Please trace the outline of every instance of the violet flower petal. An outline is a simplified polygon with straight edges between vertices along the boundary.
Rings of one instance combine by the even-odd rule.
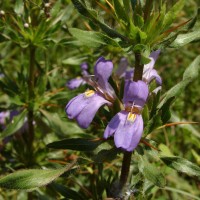
[[[114,135],[114,141],[117,148],[121,148],[127,151],[133,151],[137,146],[142,136],[143,130],[143,120],[141,115],[136,115],[134,122],[129,122],[131,121],[127,120],[128,112],[127,115],[124,115],[124,119],[119,125]]]
[[[10,111],[3,111],[1,112],[0,113],[0,124],[3,125],[5,124],[6,120],[6,118],[8,118],[10,113],[8,112]]]
[[[97,93],[96,92],[93,96],[88,98],[88,101],[86,105],[76,117],[76,119],[80,127],[85,128],[87,128],[89,126],[93,119],[96,113],[101,106],[105,104],[109,104],[111,103]]]
[[[143,81],[137,81],[137,82],[129,80],[130,81],[126,81],[124,91],[124,95],[123,102],[125,105],[130,103],[134,103],[136,105],[143,107],[145,103],[148,96],[148,88],[147,84]]]
[[[156,94],[163,88],[160,86],[156,87],[152,92],[152,93]]]
[[[79,86],[85,84],[85,81],[80,77],[72,79],[66,83],[66,86],[71,90],[78,88]]]
[[[94,69],[94,74],[97,82],[99,86],[103,92],[108,94],[113,97],[115,97],[115,94],[113,89],[110,85],[108,81],[108,80],[112,73],[113,68],[113,64],[110,60],[106,60],[102,57],[100,57],[97,61],[95,66]]]
[[[74,119],[83,109],[88,103],[90,101],[89,98],[85,98],[85,94],[81,94],[71,99],[66,106],[65,110],[67,115],[69,119]]]
[[[134,69],[131,70],[127,71],[126,70],[125,76],[125,80],[132,80],[134,75]]]
[[[113,67],[113,63],[109,60],[105,60],[105,58],[104,57],[100,57],[97,61],[95,66],[94,69],[94,74],[97,79],[98,79],[97,82],[100,78],[101,80],[102,81],[107,82],[112,73]]]
[[[118,113],[111,119],[111,120],[107,126],[104,132],[104,138],[106,139],[114,134],[114,133],[118,127],[121,122],[123,121],[125,114],[125,113],[126,112],[122,111]]]
[[[85,62],[84,61],[81,65],[81,69],[83,70],[87,70],[88,68],[88,64]]]
[[[149,57],[151,60],[148,64],[144,65],[144,71],[147,69],[153,69],[154,66],[156,61],[157,60],[160,53],[160,50],[158,50],[151,52],[151,54],[149,56]]]
[[[155,79],[157,84],[160,85],[162,85],[162,81],[161,77],[160,77],[155,69],[148,69],[148,71],[147,69],[143,75],[143,79],[147,81],[148,85],[153,79]]]
[[[119,78],[124,77],[128,66],[128,61],[124,56],[122,59],[121,57],[118,68],[115,73]]]

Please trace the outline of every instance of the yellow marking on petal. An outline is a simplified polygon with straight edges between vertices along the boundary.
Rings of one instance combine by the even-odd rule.
[[[84,93],[85,95],[85,97],[90,97],[94,95],[95,93],[95,91],[93,90],[89,90]]]
[[[81,79],[82,77],[81,76],[77,76],[76,79]]]
[[[136,118],[136,114],[129,112],[127,119],[128,121],[133,122],[134,122]]]

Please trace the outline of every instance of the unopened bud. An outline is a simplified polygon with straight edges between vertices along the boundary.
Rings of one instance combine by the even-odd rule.
[[[50,7],[50,3],[46,3],[44,4],[45,8],[49,8]]]
[[[24,25],[25,28],[28,28],[29,26],[28,22],[27,24],[26,22]]]
[[[1,17],[2,16],[6,14],[5,13],[2,9],[0,12]]]

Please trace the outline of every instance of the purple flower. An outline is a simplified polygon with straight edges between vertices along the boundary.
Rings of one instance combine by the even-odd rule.
[[[154,51],[150,54],[149,58],[151,59],[150,63],[149,63],[145,65],[144,66],[143,76],[143,80],[149,84],[153,79],[155,79],[157,84],[160,85],[162,84],[162,80],[160,76],[158,74],[156,70],[154,69],[153,68],[158,57],[160,53],[160,50],[156,50],[158,51]]]
[[[4,111],[0,112],[0,124],[2,127],[3,128],[4,128],[6,123],[6,119],[9,118],[10,114],[10,112],[8,111]]]
[[[93,119],[98,109],[104,104],[111,105],[115,98],[115,94],[114,91],[108,82],[109,77],[111,76],[113,67],[113,63],[112,62],[101,57],[101,58],[98,59],[94,68],[94,77],[86,79],[87,83],[91,85],[96,90],[89,90],[84,93],[77,96],[70,100],[66,106],[65,110],[67,115],[71,119],[76,119],[80,127],[85,128],[89,126]]]
[[[82,85],[84,85],[86,83],[82,77],[78,77],[73,79],[72,79],[67,82],[66,85],[70,90],[73,90],[81,86]]]
[[[149,59],[151,60],[149,64],[144,65],[143,76],[143,81],[144,81],[148,84],[155,79],[155,80],[158,85],[162,85],[162,81],[161,77],[160,77],[155,69],[153,69],[153,68],[158,57],[160,53],[160,50],[156,50],[158,51],[154,51],[150,54]],[[134,69],[130,69],[132,70],[127,70],[125,73],[125,79],[128,80],[132,80],[134,75]]]
[[[71,90],[73,90],[81,86],[82,85],[86,84],[86,80],[85,82],[84,77],[85,76],[89,75],[87,71],[88,67],[87,63],[85,62],[81,64],[81,68],[82,72],[81,73],[83,77],[77,77],[68,81],[66,84],[67,87]]]
[[[118,68],[115,73],[117,77],[121,78],[125,76],[126,71],[129,64],[128,65],[128,60],[124,57],[120,59],[120,62]]]
[[[100,107],[105,104],[110,104],[109,100],[108,102],[104,97],[103,98],[99,92],[95,92],[94,90],[89,90],[82,94],[81,94],[73,98],[67,105],[65,109],[69,119],[76,119],[80,127],[85,128],[87,128],[90,124],[99,108]]]
[[[121,148],[127,151],[133,151],[137,146],[142,136],[143,130],[143,121],[142,117],[140,113],[147,99],[148,95],[148,87],[146,83],[142,81],[138,81],[136,82],[132,81],[128,81],[125,85],[123,102],[126,109],[116,114],[109,123],[106,128],[104,134],[104,138],[106,139],[111,136],[114,136],[114,141],[117,148]]]

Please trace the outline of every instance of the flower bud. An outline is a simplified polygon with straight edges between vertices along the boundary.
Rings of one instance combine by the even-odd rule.
[[[0,11],[0,16],[4,16],[5,15],[5,11],[1,10]]]
[[[29,26],[28,22],[27,24],[26,22],[24,25],[25,28],[28,28]]]

